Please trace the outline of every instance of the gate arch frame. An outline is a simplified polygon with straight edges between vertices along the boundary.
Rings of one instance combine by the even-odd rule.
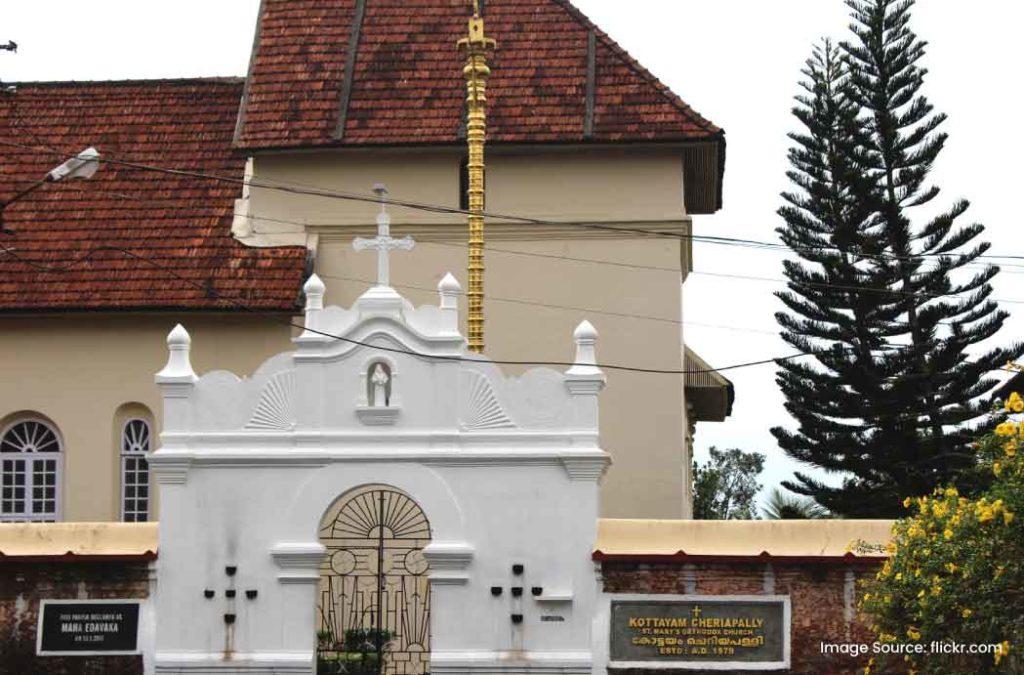
[[[349,630],[370,630],[374,639],[359,650],[374,654],[379,674],[429,673],[431,585],[428,568],[416,570],[409,567],[409,554],[419,553],[419,562],[426,565],[424,550],[434,538],[429,518],[421,505],[406,492],[384,482],[358,486],[343,493],[330,505],[319,523],[318,537],[325,550],[317,596],[317,642],[324,640],[321,630],[325,631],[329,641],[318,645],[318,655],[347,653]],[[349,569],[342,571],[334,564],[338,554]],[[388,642],[382,641],[383,630],[389,635]]]

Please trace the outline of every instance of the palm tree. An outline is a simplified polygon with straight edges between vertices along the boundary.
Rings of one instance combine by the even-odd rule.
[[[825,508],[811,499],[807,499],[787,493],[775,488],[771,492],[766,504],[762,509],[763,517],[768,520],[790,520],[825,519],[834,516]]]

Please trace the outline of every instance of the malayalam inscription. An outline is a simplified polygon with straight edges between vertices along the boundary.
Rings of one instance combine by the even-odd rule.
[[[39,654],[109,653],[138,653],[139,602],[130,601],[114,602],[44,601],[40,610]]]
[[[709,598],[678,600],[613,600],[611,604],[611,660],[623,662],[699,662],[782,663],[786,660],[785,646],[788,629],[785,601],[781,599],[751,600],[726,600]]]

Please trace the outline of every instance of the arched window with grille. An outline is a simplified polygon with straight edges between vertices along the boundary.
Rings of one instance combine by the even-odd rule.
[[[147,522],[150,516],[150,480],[148,462],[145,455],[150,451],[151,427],[147,420],[135,418],[126,421],[122,427],[121,442],[121,517],[124,522]]]
[[[14,420],[0,432],[0,522],[36,521],[51,522],[59,519],[60,513],[61,475],[63,464],[62,446],[59,432],[50,424],[40,419],[23,418]]]

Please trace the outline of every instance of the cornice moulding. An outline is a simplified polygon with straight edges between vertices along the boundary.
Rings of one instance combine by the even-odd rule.
[[[271,548],[271,555],[281,571],[277,577],[280,583],[293,584],[318,583],[320,578],[319,568],[327,549],[317,541],[306,543],[280,543]]]

